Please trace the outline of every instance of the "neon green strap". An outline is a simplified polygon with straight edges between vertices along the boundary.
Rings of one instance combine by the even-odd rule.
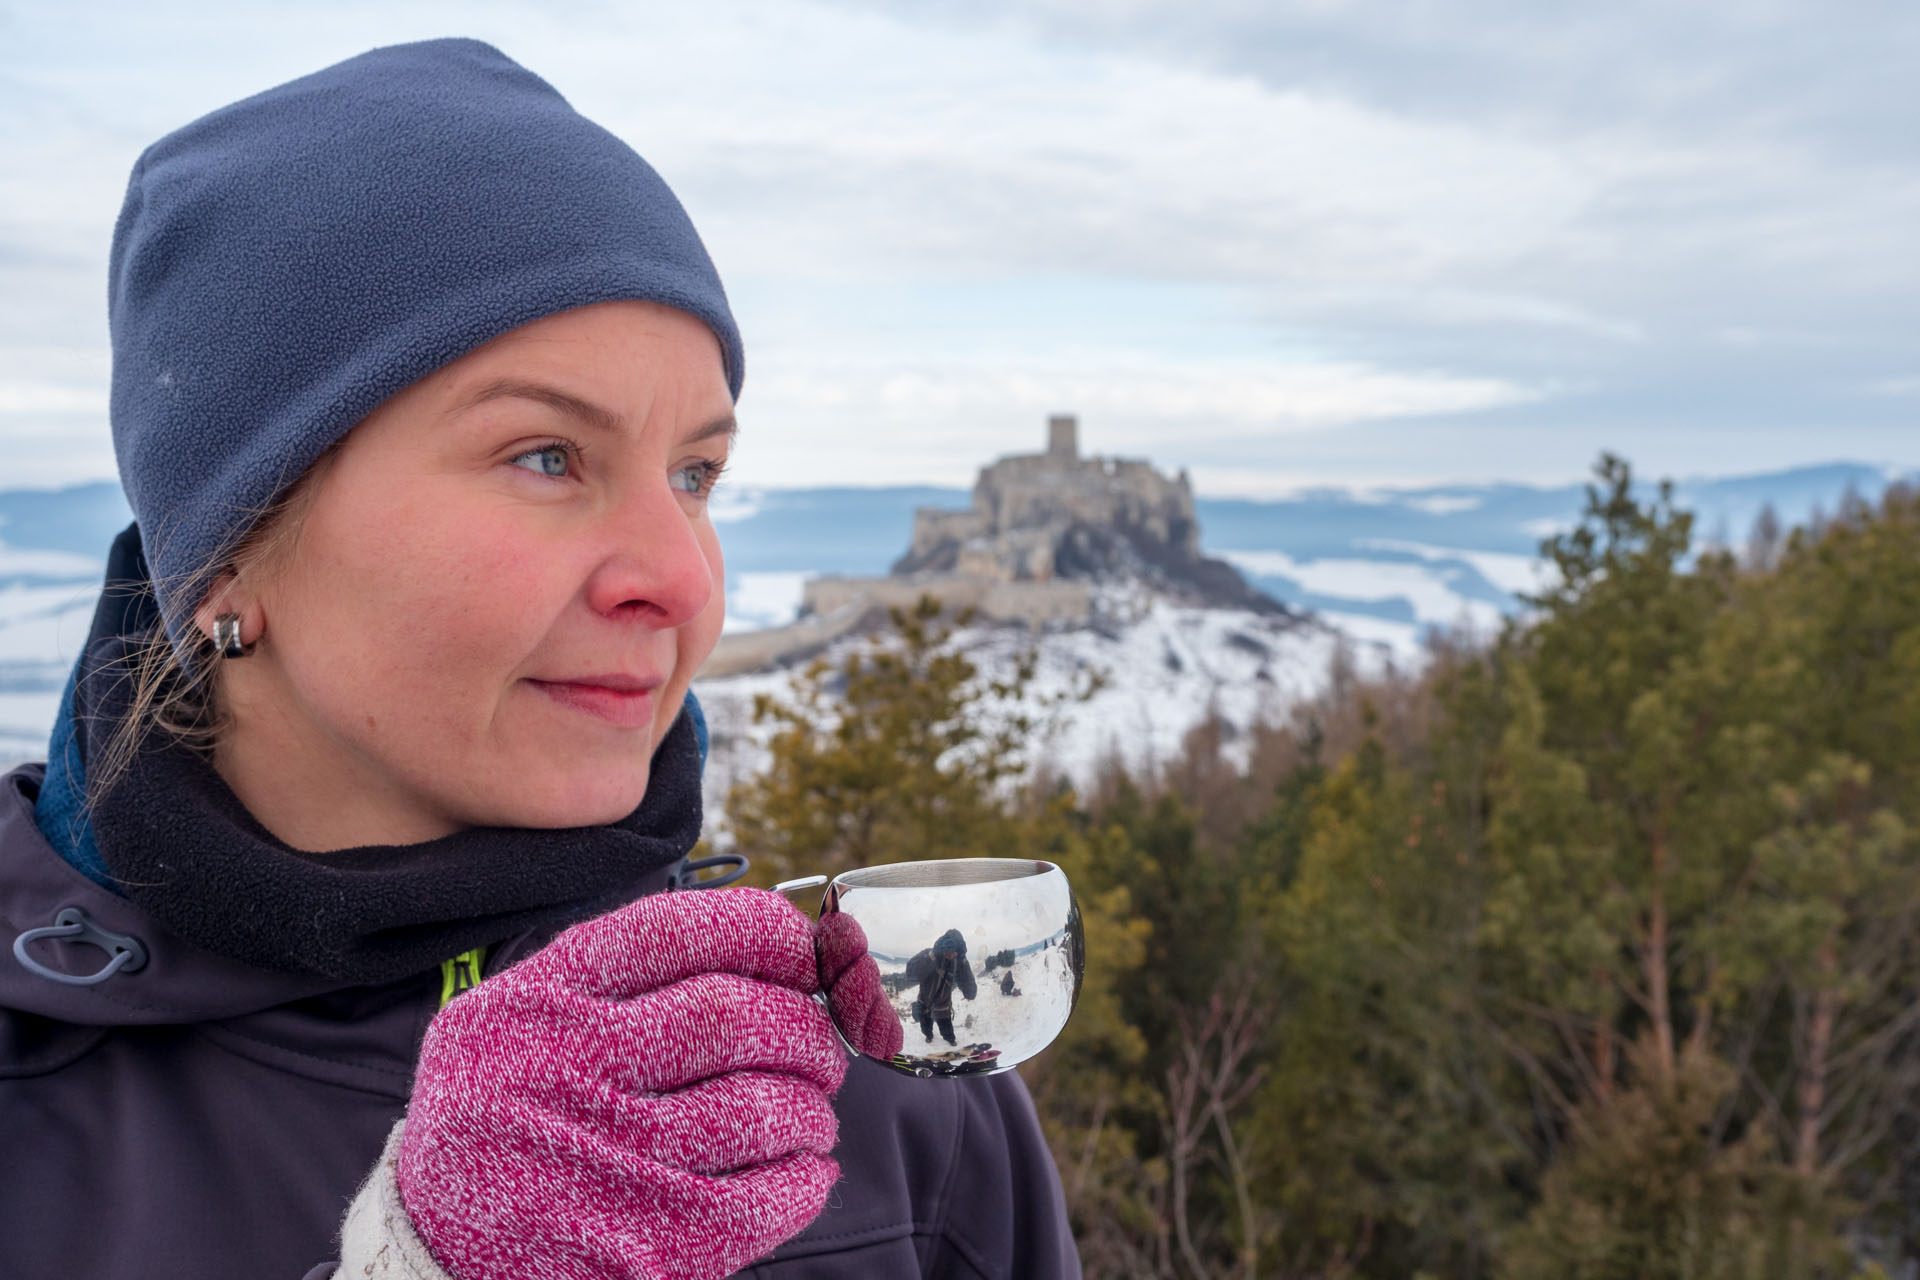
[[[439,1007],[444,1008],[457,995],[473,987],[480,981],[487,948],[480,946],[441,963],[442,987]]]

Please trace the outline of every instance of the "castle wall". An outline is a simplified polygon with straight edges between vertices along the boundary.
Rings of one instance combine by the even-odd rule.
[[[959,547],[954,570],[956,574],[997,581],[1049,581],[1054,574],[1054,551],[1060,526],[1045,526],[1004,532],[993,538],[977,538]]]
[[[949,541],[963,542],[986,534],[988,530],[986,519],[977,511],[934,508],[921,508],[915,511],[912,554],[921,555]]]
[[[1004,458],[982,470],[975,490],[974,509],[983,515],[988,536],[1006,537],[1011,531],[1076,522],[1094,525],[1131,524],[1194,555],[1198,552],[1198,528],[1191,488],[1184,477],[1170,482],[1145,461],[1125,459],[1066,459],[1048,454]]]
[[[970,607],[985,618],[1037,626],[1058,622],[1083,622],[1091,615],[1092,593],[1085,583],[1061,581],[1032,582],[994,581],[957,575],[936,575],[915,579],[827,577],[810,580],[803,587],[803,607],[817,614],[831,614],[843,609],[886,607],[911,608],[923,594],[935,595],[950,609]]]
[[[1084,583],[1065,581],[1040,582],[1005,582],[991,584],[977,609],[988,618],[1022,622],[1032,628],[1052,623],[1084,623],[1090,619],[1092,610],[1092,590]]]
[[[772,667],[800,655],[817,651],[851,630],[861,619],[864,610],[858,607],[846,607],[801,619],[784,627],[723,634],[698,673],[699,678],[717,678]]]

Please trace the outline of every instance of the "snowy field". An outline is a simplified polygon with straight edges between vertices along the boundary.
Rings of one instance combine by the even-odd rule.
[[[905,980],[905,962],[876,958],[904,1032],[903,1055],[910,1063],[923,1058],[935,1071],[951,1049],[971,1051],[952,1058],[981,1060],[990,1050],[995,1068],[1015,1065],[1039,1053],[1051,1043],[1071,1015],[1076,993],[1061,934],[1016,957],[1011,965],[983,971],[977,953],[970,953],[976,979],[976,995],[972,1001],[955,992],[951,1022],[956,1035],[953,1047],[947,1044],[937,1024],[929,1037],[912,1013],[918,986]],[[1011,989],[1002,985],[1003,978],[1012,975]]]
[[[904,1053],[910,1062],[942,1070],[942,1062],[990,1060],[994,1067],[1012,1066],[1044,1049],[1065,1025],[1078,995],[1070,954],[1080,946],[1068,934],[1078,928],[1070,890],[1063,876],[1051,874],[933,887],[852,885],[841,899],[841,909],[861,924],[904,1034]],[[913,959],[930,951],[950,931],[960,934],[976,989],[971,999],[957,982],[951,992],[951,1045],[936,1019],[923,1029],[913,1008],[921,993],[921,981],[907,976]]]

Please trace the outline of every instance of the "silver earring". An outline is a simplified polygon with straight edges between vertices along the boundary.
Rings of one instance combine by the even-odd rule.
[[[239,615],[232,613],[223,613],[214,618],[214,645],[224,659],[236,659],[246,656],[247,650],[241,643]]]

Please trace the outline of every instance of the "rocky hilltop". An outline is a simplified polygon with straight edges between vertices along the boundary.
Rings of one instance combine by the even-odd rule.
[[[1063,415],[1050,418],[1046,453],[1004,457],[981,470],[969,509],[924,508],[917,512],[912,546],[891,568],[889,577],[930,583],[953,577],[992,583],[1135,583],[1180,603],[1283,614],[1284,606],[1250,587],[1230,564],[1201,556],[1192,490],[1185,470],[1170,480],[1144,460],[1079,456],[1076,418]]]
[[[805,583],[800,619],[789,627],[725,636],[702,674],[714,677],[793,661],[927,593],[953,608],[971,608],[980,619],[1035,629],[1100,625],[1103,600],[1119,589],[1137,602],[1142,595],[1189,607],[1246,611],[1284,621],[1293,616],[1285,606],[1251,587],[1229,563],[1201,555],[1192,489],[1184,470],[1171,480],[1144,460],[1079,455],[1077,419],[1060,414],[1049,420],[1046,452],[1000,458],[980,471],[968,509],[924,508],[916,512],[912,544],[883,578],[822,577]]]

